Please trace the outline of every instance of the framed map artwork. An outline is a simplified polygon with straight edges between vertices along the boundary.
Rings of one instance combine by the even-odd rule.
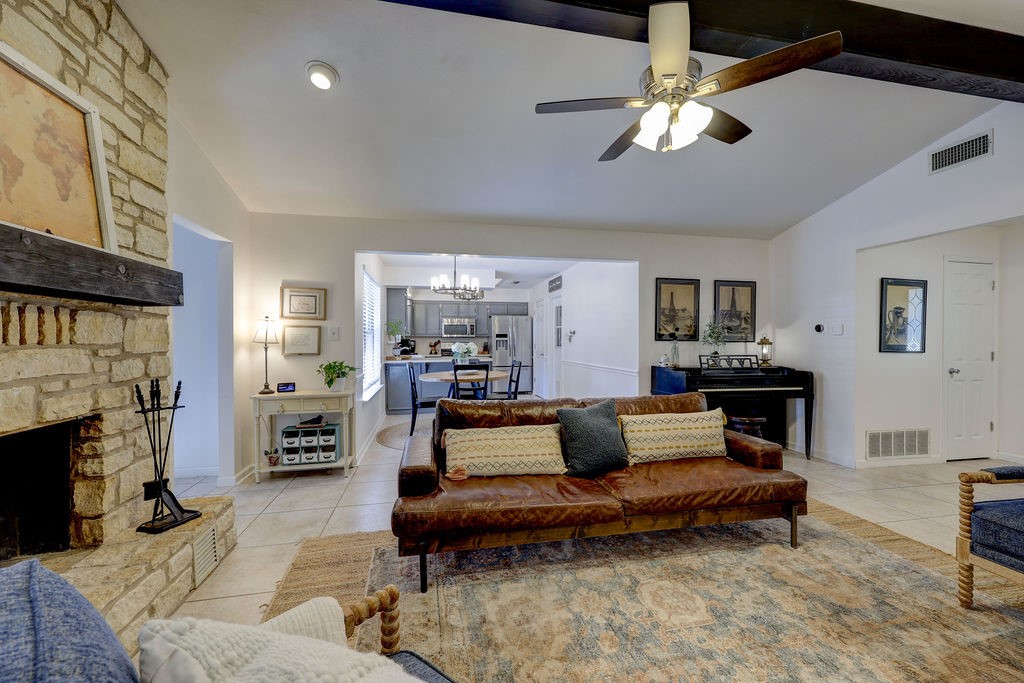
[[[0,42],[0,202],[0,221],[116,253],[117,248],[98,109],[4,43]]]

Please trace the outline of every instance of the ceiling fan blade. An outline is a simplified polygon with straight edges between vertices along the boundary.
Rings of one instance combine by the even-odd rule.
[[[665,75],[674,78],[677,86],[681,83],[684,76],[687,72],[690,43],[690,27],[688,2],[663,2],[651,5],[649,11],[648,34],[652,70],[656,83],[663,84]]]
[[[842,51],[842,34],[838,30],[830,33],[796,43],[741,62],[703,78],[696,84],[693,95],[698,96],[708,96],[737,89],[783,75],[814,64],[825,59],[839,55]]]
[[[744,138],[752,132],[750,128],[731,115],[714,107],[707,106],[713,110],[713,116],[709,124],[702,132],[707,135],[728,144],[732,144]]]
[[[636,107],[644,105],[644,99],[636,97],[612,97],[606,98],[583,99],[540,103],[535,106],[535,112],[539,114],[550,113],[562,113],[601,110]]]
[[[638,119],[634,124],[627,129],[620,137],[616,139],[600,157],[598,161],[608,161],[616,159],[633,144],[633,138],[640,132],[640,120]]]

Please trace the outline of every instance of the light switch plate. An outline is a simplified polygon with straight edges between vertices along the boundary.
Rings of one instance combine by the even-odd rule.
[[[328,341],[338,341],[340,338],[340,326],[328,326]]]
[[[831,334],[835,336],[840,336],[844,334],[844,327],[843,323],[839,322],[835,322],[831,324]]]

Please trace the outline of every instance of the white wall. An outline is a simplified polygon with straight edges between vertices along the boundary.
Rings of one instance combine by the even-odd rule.
[[[856,354],[855,413],[858,427],[854,437],[853,453],[856,459],[864,460],[864,430],[931,429],[931,455],[939,457],[943,453],[942,436],[944,373],[943,360],[944,258],[968,257],[997,261],[999,253],[1000,231],[992,227],[978,227],[861,251],[856,256],[857,302],[854,330]],[[880,315],[880,281],[882,277],[928,280],[925,353],[883,353],[878,350]]]
[[[182,382],[182,403],[186,406],[176,414],[174,426],[174,477],[219,476],[220,453],[234,451],[234,436],[230,409],[232,392],[231,323],[221,324],[222,307],[231,305],[230,267],[222,269],[223,251],[230,260],[231,243],[208,238],[176,222],[173,227],[174,266],[183,273],[185,305],[172,309],[174,374],[172,382]],[[226,421],[221,409],[221,397],[227,395]],[[225,269],[228,279],[226,283],[221,281]]]
[[[255,331],[255,319],[251,318],[250,293],[250,215],[245,207],[195,143],[172,109],[168,119],[169,151],[167,197],[172,220],[199,226],[231,243],[230,252],[221,251],[221,257],[229,253],[231,260],[233,306],[231,312],[221,312],[232,321],[233,336],[232,340],[233,366],[219,369],[233,376],[230,394],[220,396],[218,410],[223,419],[233,423],[233,448],[219,453],[219,485],[229,486],[241,479],[252,466],[252,422],[249,396],[262,387],[262,378],[257,386],[246,380],[251,376],[251,365],[259,348],[250,342]],[[189,394],[203,392],[204,387],[189,387]],[[186,395],[183,387],[183,403]]]
[[[1021,393],[1024,383],[1024,353],[1020,351],[1024,337],[1024,317],[1021,303],[1024,299],[1024,220],[1017,220],[1000,227],[999,264],[997,291],[999,306],[997,317],[999,328],[999,336],[997,346],[998,376],[996,431],[996,448],[1001,455],[1024,458],[1024,421],[1020,417]]]
[[[574,397],[601,396],[629,396],[638,394],[639,376],[650,363],[642,363],[638,357],[639,340],[637,334],[639,323],[639,311],[635,304],[638,299],[638,263],[586,262],[572,266],[561,273],[562,289],[558,291],[563,309],[562,395]],[[549,301],[546,281],[532,290],[532,299]],[[548,315],[544,321],[548,329],[552,329],[553,322]],[[544,338],[550,341],[550,334]]]
[[[857,462],[857,434],[866,428],[853,409],[860,401],[858,383],[856,318],[859,307],[875,307],[878,302],[857,297],[856,250],[1013,218],[1024,214],[1024,167],[1018,162],[1024,153],[1024,105],[1005,102],[800,223],[771,241],[771,274],[777,340],[776,363],[814,370],[817,381],[817,395],[814,455],[851,467]],[[944,144],[953,143],[990,128],[995,128],[995,155],[930,176],[927,172],[927,152]],[[843,323],[845,333],[836,337],[829,332],[831,322]],[[815,334],[813,327],[818,322],[826,324],[826,334]]]

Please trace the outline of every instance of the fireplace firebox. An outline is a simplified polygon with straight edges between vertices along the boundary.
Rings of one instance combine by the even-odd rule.
[[[73,430],[78,431],[79,421],[73,420],[0,437],[0,459],[5,473],[0,478],[0,562],[20,555],[28,555],[68,550],[71,546],[70,531],[72,503],[72,485],[70,476]]]

